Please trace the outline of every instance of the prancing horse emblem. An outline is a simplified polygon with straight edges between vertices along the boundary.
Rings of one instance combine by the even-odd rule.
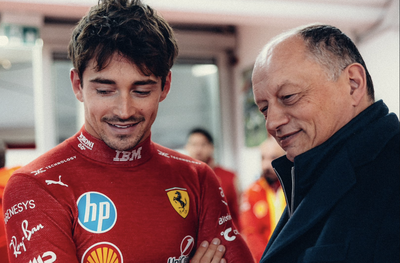
[[[167,194],[170,202],[176,212],[184,218],[186,218],[189,212],[189,207],[190,203],[189,196],[187,192],[187,189],[175,187],[174,188],[166,189]]]
[[[179,203],[181,207],[179,208],[182,210],[184,210],[187,203],[187,202],[186,198],[185,201],[182,201],[182,196],[180,192],[178,190],[177,192],[176,190],[175,195],[173,199],[174,201]]]

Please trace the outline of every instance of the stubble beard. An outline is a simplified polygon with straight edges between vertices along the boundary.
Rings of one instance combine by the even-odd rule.
[[[144,131],[140,131],[138,135],[134,136],[136,135],[131,134],[123,135],[109,136],[104,132],[100,136],[106,145],[112,149],[120,151],[126,151],[135,148],[142,140],[145,134],[145,132]],[[104,117],[103,116],[102,121],[106,123],[115,121],[124,122],[132,121],[138,123],[135,125],[138,125],[143,122],[145,121],[144,117],[135,117],[133,116],[125,120],[120,119],[116,116],[115,116],[111,118]],[[138,128],[140,127],[135,127]]]
[[[112,149],[120,151],[126,151],[134,148],[142,141],[144,134],[139,134],[141,135],[136,136],[136,138],[131,138],[131,135],[124,135],[116,136],[115,138],[111,139],[107,136],[102,136],[102,139],[106,145]]]

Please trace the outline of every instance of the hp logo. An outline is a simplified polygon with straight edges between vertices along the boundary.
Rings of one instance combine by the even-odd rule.
[[[81,195],[77,201],[77,205],[79,214],[78,219],[80,225],[86,230],[93,233],[104,233],[108,231],[115,225],[117,218],[117,214],[116,207],[109,197],[103,194],[98,192],[88,192]]]

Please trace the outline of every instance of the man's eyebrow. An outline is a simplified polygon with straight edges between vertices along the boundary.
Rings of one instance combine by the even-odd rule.
[[[95,78],[91,80],[89,81],[93,83],[108,84],[115,84],[115,81],[108,79],[98,77],[96,78]]]
[[[157,81],[150,79],[146,79],[148,80],[142,80],[136,81],[132,84],[140,86],[141,85],[155,84],[159,83]]]
[[[107,84],[112,85],[117,83],[113,80],[98,77],[91,80],[90,81],[90,82],[95,83],[103,84]],[[138,85],[138,86],[142,85],[155,84],[159,83],[157,81],[150,79],[146,79],[148,80],[139,80],[134,82],[133,85]]]

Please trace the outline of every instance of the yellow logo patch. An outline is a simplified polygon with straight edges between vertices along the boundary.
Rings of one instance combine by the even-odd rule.
[[[82,258],[81,263],[123,263],[123,259],[122,255],[120,251],[114,244],[107,242],[100,242],[93,245],[85,251],[85,252]]]
[[[184,218],[186,218],[189,212],[189,208],[190,204],[189,196],[186,190],[187,189],[175,187],[174,188],[166,189],[167,194],[170,202],[175,211]]]

